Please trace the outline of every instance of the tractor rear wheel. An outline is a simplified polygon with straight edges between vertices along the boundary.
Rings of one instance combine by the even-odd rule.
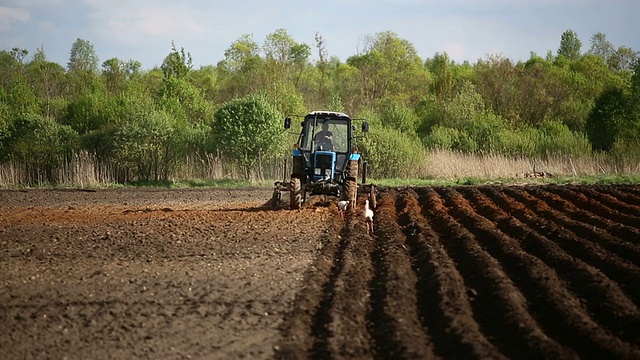
[[[371,186],[370,192],[369,195],[369,203],[371,208],[374,209],[376,208],[377,204],[376,191],[375,186]]]
[[[344,195],[349,202],[349,204],[351,208],[355,208],[356,206],[357,192],[357,183],[355,179],[346,179],[343,184],[344,188]]]
[[[302,200],[302,194],[301,179],[292,177],[290,181],[290,209],[294,210],[301,208]]]

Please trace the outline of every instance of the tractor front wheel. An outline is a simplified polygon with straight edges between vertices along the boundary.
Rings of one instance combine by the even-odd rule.
[[[290,209],[294,210],[301,208],[302,200],[302,194],[301,179],[292,177],[290,181]]]

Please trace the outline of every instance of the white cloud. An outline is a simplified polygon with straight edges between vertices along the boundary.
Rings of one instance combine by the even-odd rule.
[[[501,53],[515,60],[526,59],[532,50],[543,56],[547,50],[557,48],[562,32],[568,28],[578,31],[585,47],[589,36],[597,31],[603,31],[614,44],[640,48],[633,26],[633,16],[639,8],[638,0],[611,0],[605,4],[602,0],[542,0],[538,1],[520,0],[329,0],[323,2],[304,2],[292,0],[272,0],[268,2],[257,0],[183,0],[0,0],[0,43],[5,49],[17,46],[31,50],[42,44],[56,61],[66,61],[70,44],[78,37],[92,41],[101,59],[113,57],[137,59],[146,67],[157,65],[170,50],[171,42],[191,53],[196,65],[214,64],[223,58],[224,50],[244,34],[251,34],[260,45],[268,34],[284,27],[295,41],[308,43],[314,49],[314,37],[317,31],[324,37],[329,56],[337,56],[342,60],[361,51],[364,37],[383,31],[391,31],[412,43],[423,59],[446,51],[454,61],[475,61],[489,54]]]
[[[13,25],[17,22],[27,22],[30,17],[29,12],[23,9],[19,8],[4,7],[0,7],[0,31],[4,32],[12,29]]]
[[[163,1],[148,3],[122,1],[85,0],[94,9],[87,15],[91,22],[91,28],[94,33],[114,43],[119,43],[127,45],[144,44],[155,39],[164,39],[168,37],[191,38],[202,38],[208,33],[207,20],[201,9],[178,2],[167,2]]]

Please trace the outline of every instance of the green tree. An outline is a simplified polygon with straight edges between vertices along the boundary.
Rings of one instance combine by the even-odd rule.
[[[32,62],[39,62],[37,61],[43,62],[47,61],[47,57],[43,47],[42,45],[41,47],[37,49],[32,58]]]
[[[563,77],[562,81],[565,87],[565,92],[563,98],[559,98],[557,118],[562,120],[572,131],[585,131],[585,122],[598,97],[608,88],[620,88],[624,87],[624,80],[617,74],[611,71],[601,58],[591,55],[585,55],[578,60],[571,63]]]
[[[273,105],[269,102],[264,94],[254,94],[243,98],[234,100],[223,105],[216,111],[212,129],[219,150],[225,157],[239,165],[244,171],[246,179],[252,179],[256,166],[260,159],[266,159],[278,155],[283,142],[283,134],[281,121],[282,116]]]
[[[208,101],[212,102],[216,100],[216,97],[220,89],[218,69],[210,64],[191,71],[188,76],[188,81],[202,92],[202,96]]]
[[[109,155],[111,162],[117,166],[119,170],[118,179],[122,182],[139,180],[144,181],[168,181],[183,160],[188,151],[190,142],[190,129],[184,121],[171,115],[156,105],[151,95],[145,92],[140,88],[130,88],[125,92],[118,96],[116,112],[113,120],[91,135]]]
[[[448,98],[453,96],[455,82],[453,68],[455,65],[446,52],[444,53],[436,53],[433,58],[427,59],[424,64],[433,76],[433,80],[431,88],[437,98]]]
[[[116,97],[110,95],[102,88],[97,88],[92,91],[84,93],[76,99],[68,103],[64,116],[60,122],[69,126],[81,136],[103,128],[116,119],[117,109]]]
[[[310,54],[310,46],[303,43],[297,43],[288,33],[285,29],[277,29],[274,33],[268,34],[262,48],[264,52],[267,65],[270,69],[272,78],[283,78],[287,81],[293,81],[297,85],[302,71],[307,64]]]
[[[190,53],[186,53],[183,47],[179,52],[172,40],[172,50],[164,59],[161,68],[166,78],[177,78],[181,79],[186,77],[189,72],[193,67],[192,62],[192,58]]]
[[[329,109],[337,111],[344,111],[351,114],[355,114],[361,111],[364,101],[364,94],[361,87],[362,83],[362,78],[361,71],[353,65],[336,62],[333,71],[334,83],[331,89],[329,97],[331,104],[341,104],[343,108],[340,109],[332,107]]]
[[[380,106],[380,111],[379,109],[381,123],[386,127],[395,129],[405,134],[415,135],[418,128],[419,119],[413,111],[407,106],[391,101],[389,101]]]
[[[292,37],[288,33],[286,29],[281,28],[272,33],[268,34],[262,47],[267,61],[274,61],[280,64],[288,64],[294,59],[293,52],[294,48],[298,45]]]
[[[164,74],[159,67],[155,67],[149,70],[140,72],[135,76],[133,76],[129,82],[127,88],[132,86],[136,88],[141,88],[140,92],[141,91],[145,91],[151,94],[160,94],[162,88],[163,88],[165,79]]]
[[[551,117],[551,110],[555,100],[553,94],[558,88],[557,80],[550,70],[553,66],[550,62],[532,53],[530,59],[524,63],[519,63],[516,67],[518,74],[518,80],[516,85],[517,93],[516,97],[517,102],[514,106],[514,112],[520,120],[519,126],[531,126],[538,127]]]
[[[47,61],[44,53],[35,53],[33,60],[25,66],[26,78],[36,95],[40,98],[43,103],[44,107],[42,114],[46,116],[52,116],[58,118],[62,114],[62,109],[59,103],[64,103],[65,89],[66,81],[64,68],[60,65],[54,62]]]
[[[213,107],[211,103],[204,98],[201,90],[190,83],[187,79],[177,78],[168,78],[163,81],[163,86],[160,91],[160,103],[163,108],[174,116],[181,119],[193,125],[209,123],[213,116]]]
[[[311,53],[309,45],[305,44],[295,44],[291,50],[291,61],[294,68],[297,74],[295,77],[295,85],[298,86],[304,70],[308,63],[309,58]]]
[[[244,34],[229,47],[224,53],[225,58],[218,66],[229,72],[237,72],[247,68],[250,64],[260,57],[260,46],[252,39],[252,35],[248,34]]]
[[[598,32],[592,36],[590,42],[590,47],[587,53],[594,55],[602,59],[604,63],[608,63],[610,58],[612,57],[615,51],[613,44],[606,39],[606,34]]]
[[[565,125],[559,121],[548,121],[537,128],[539,133],[538,138],[535,143],[536,145],[536,155],[545,158],[549,156],[557,155],[586,156],[590,154],[592,150],[592,146],[583,132],[573,132]]]
[[[0,53],[0,89],[7,89],[13,82],[16,78],[20,76],[20,64],[9,52],[2,50]]]
[[[518,96],[519,71],[511,60],[501,55],[490,55],[485,60],[479,61],[475,68],[476,86],[477,91],[487,106],[496,114],[514,124],[521,123],[520,115],[516,105],[519,101]],[[468,85],[460,85],[465,87]]]
[[[297,95],[297,87],[300,83],[301,75],[308,63],[308,58],[310,55],[310,48],[307,44],[298,43],[289,35],[285,29],[279,29],[267,36],[263,46],[265,56],[264,71],[266,83],[263,89],[267,96],[274,101],[279,109],[283,109],[288,106],[281,106],[283,99],[290,98]]]
[[[13,57],[18,61],[18,63],[22,64],[24,59],[28,54],[28,50],[19,48],[18,47],[14,47],[10,52]]]
[[[263,70],[264,62],[260,56],[260,48],[249,34],[244,34],[229,47],[225,52],[225,58],[217,66],[219,73],[219,94],[216,102],[223,103],[232,99],[246,96],[262,88],[265,82],[263,79]]]
[[[321,36],[319,32],[316,32],[314,40],[315,40],[315,46],[317,50],[318,59],[315,67],[319,74],[319,78],[317,82],[317,86],[311,88],[315,90],[311,96],[307,96],[306,98],[312,108],[327,108],[325,104],[331,101],[330,96],[331,91],[330,66],[328,54],[326,47],[326,40]]]
[[[99,59],[96,53],[93,45],[90,41],[79,38],[72,44],[69,60],[67,64],[67,69],[72,72],[84,72],[97,73],[98,69]]]
[[[11,151],[8,145],[8,140],[10,136],[10,127],[13,122],[11,110],[8,104],[2,99],[0,99],[0,160],[4,159],[6,155]]]
[[[636,134],[632,136],[640,143],[640,58],[636,58],[631,66],[632,74],[630,84],[630,89],[627,98],[626,117],[631,129],[628,129]]]
[[[632,68],[632,73],[630,85],[630,96],[631,106],[634,107],[631,111],[640,110],[640,58],[638,58],[632,63],[631,70]]]
[[[467,81],[462,83],[456,95],[451,100],[438,100],[436,108],[428,114],[434,118],[428,121],[432,132],[426,134],[424,141],[430,148],[445,148],[438,141],[450,141],[451,149],[467,152],[477,152],[488,153],[499,151],[499,133],[508,126],[503,119],[486,107],[481,95],[475,89],[472,83]],[[444,130],[444,128],[454,130]]]
[[[78,38],[73,44],[71,49],[70,56],[67,66],[68,71],[66,75],[66,96],[71,100],[75,99],[83,94],[103,85],[98,74],[98,63],[99,59],[95,51],[93,46],[89,41]]]
[[[608,60],[607,63],[613,71],[627,71],[631,70],[631,66],[638,56],[631,48],[624,46],[620,46],[612,55]]]
[[[113,94],[117,94],[121,92],[126,85],[128,81],[140,74],[141,62],[133,60],[123,61],[117,58],[111,58],[102,63],[102,77],[105,83],[107,90]]]
[[[594,150],[607,151],[611,149],[616,140],[624,130],[625,120],[625,99],[624,92],[619,88],[610,88],[603,92],[597,99],[594,107],[587,118],[585,127],[588,138],[591,143]]]
[[[38,97],[33,88],[27,81],[27,79],[23,76],[17,76],[4,90],[0,95],[2,99],[9,106],[12,115],[27,114],[39,114],[42,107],[42,99]]]
[[[572,30],[566,30],[561,36],[561,40],[560,45],[557,51],[557,54],[566,58],[570,60],[576,60],[580,57],[582,44],[576,32]]]
[[[428,75],[426,70],[423,66],[421,60],[412,44],[406,40],[399,38],[395,33],[387,31],[379,33],[369,39],[365,52],[361,55],[353,56],[346,60],[348,64],[358,69],[360,73],[360,86],[364,103],[361,106],[366,107],[374,106],[378,101],[387,97],[413,104],[417,103],[427,89],[428,85]]]

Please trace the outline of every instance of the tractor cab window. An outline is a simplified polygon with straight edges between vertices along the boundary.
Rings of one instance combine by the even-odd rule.
[[[311,121],[307,122],[307,128],[305,132],[308,136],[304,139],[302,148],[305,150],[311,150],[313,141],[314,150],[320,150],[340,152],[347,152],[348,127],[346,122],[337,120],[326,120],[324,121],[318,121],[316,126],[314,127]]]

